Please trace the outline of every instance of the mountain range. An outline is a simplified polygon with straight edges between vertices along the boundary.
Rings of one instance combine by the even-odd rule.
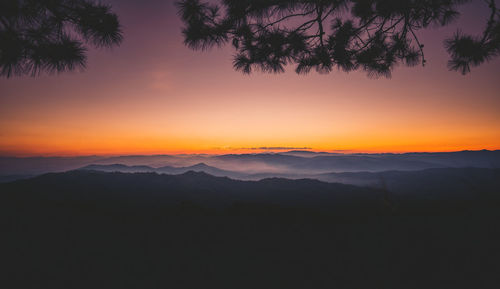
[[[164,173],[177,174],[191,170],[202,171],[218,176],[226,176],[239,179],[256,179],[270,177],[287,177],[300,178],[332,173],[357,172],[409,171],[437,168],[463,168],[467,167],[484,168],[500,168],[500,151],[470,151],[435,153],[374,154],[347,154],[304,151],[294,151],[279,153],[238,154],[214,155],[159,155],[143,156],[139,155],[108,157],[91,156],[85,157],[32,157],[28,158],[0,157],[0,181],[4,182],[51,172],[61,172],[77,169],[91,165],[111,165],[120,164],[133,167],[139,171],[156,171],[161,168]],[[118,171],[130,170],[130,168],[121,167]]]
[[[435,196],[442,195],[446,192],[457,194],[470,192],[476,190],[477,186],[487,187],[494,184],[496,180],[500,180],[500,169],[468,168],[439,168],[409,171],[358,172],[329,173],[310,175],[306,175],[275,173],[247,174],[223,170],[201,163],[196,165],[187,167],[173,167],[167,166],[158,168],[154,168],[147,166],[127,166],[118,164],[112,165],[90,165],[79,169],[84,170],[110,172],[129,172],[133,173],[146,172],[153,172],[161,174],[166,174],[177,175],[192,171],[195,172],[202,172],[210,175],[235,179],[246,180],[260,180],[268,178],[306,179],[311,179],[331,183],[340,183],[399,192],[409,194],[417,194],[429,196]]]
[[[116,165],[106,168],[113,172],[90,170],[93,166],[84,169],[62,173],[51,173],[28,179],[1,184],[2,197],[24,200],[94,201],[105,200],[143,202],[156,203],[190,201],[214,205],[231,204],[239,202],[252,202],[304,207],[336,207],[340,204],[361,202],[381,205],[384,201],[397,202],[428,201],[453,201],[500,200],[500,169],[465,168],[461,169],[450,168],[405,172],[393,171],[378,173],[356,173],[326,174],[325,178],[341,179],[345,182],[373,182],[372,186],[359,186],[337,183],[329,183],[311,179],[298,179],[268,178],[257,181],[245,181],[213,176],[201,171],[197,172],[191,170],[181,174],[173,175],[150,172],[148,167],[127,167]],[[123,169],[130,172],[125,173],[114,170]],[[195,168],[205,169],[207,166],[196,166]]]
[[[232,172],[201,164],[187,167],[133,165],[87,166],[82,169],[41,175],[0,184],[0,257],[0,288],[293,288],[358,288],[497,288],[500,233],[500,168],[437,168],[403,171],[325,173],[317,175],[330,181],[364,182],[366,187],[307,179],[266,178],[259,180],[237,180],[222,176],[208,175],[204,170],[225,175]],[[280,161],[291,159],[279,155]],[[159,169],[166,173],[150,172]]]

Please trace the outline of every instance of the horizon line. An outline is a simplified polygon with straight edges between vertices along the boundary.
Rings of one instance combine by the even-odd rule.
[[[499,151],[500,148],[492,149],[473,149],[451,150],[421,151],[402,151],[352,150],[335,150],[305,149],[300,148],[292,149],[271,149],[245,148],[246,152],[242,152],[236,153],[241,149],[234,149],[235,152],[230,152],[227,150],[220,150],[220,153],[203,151],[179,152],[159,152],[143,153],[139,152],[135,153],[131,152],[129,153],[125,152],[120,154],[106,153],[99,154],[99,153],[80,154],[74,153],[39,153],[41,154],[20,153],[6,154],[0,153],[0,158],[46,158],[55,157],[68,158],[91,157],[122,157],[145,156],[185,156],[208,155],[212,156],[221,155],[237,155],[260,154],[279,154],[295,152],[304,152],[332,154],[342,154],[346,155],[355,154],[401,154],[424,153],[449,153],[460,152]]]

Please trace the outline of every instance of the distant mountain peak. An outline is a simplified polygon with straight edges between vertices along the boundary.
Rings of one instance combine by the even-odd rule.
[[[188,168],[214,168],[210,166],[203,162],[200,163],[198,163],[194,165],[187,167]]]

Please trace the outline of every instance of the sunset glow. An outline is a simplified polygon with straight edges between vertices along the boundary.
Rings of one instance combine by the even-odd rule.
[[[466,31],[481,28],[484,23],[470,20],[485,12],[471,4],[465,7],[475,12],[464,16],[460,22],[445,29],[431,30],[421,34],[429,63],[426,67],[396,68],[391,79],[371,79],[361,72],[347,74],[335,71],[327,75],[313,73],[303,76],[296,75],[292,70],[278,75],[255,73],[249,76],[233,71],[230,48],[195,53],[184,46],[180,32],[181,24],[170,1],[159,1],[153,5],[143,5],[136,1],[111,1],[124,26],[124,44],[112,50],[90,51],[86,71],[57,75],[46,75],[36,78],[20,77],[0,80],[0,154],[21,156],[42,155],[90,155],[257,152],[299,148],[306,148],[318,151],[376,152],[441,151],[500,149],[500,62],[496,60],[473,70],[472,74],[464,76],[446,69],[447,56],[441,41],[453,33],[458,25]]]

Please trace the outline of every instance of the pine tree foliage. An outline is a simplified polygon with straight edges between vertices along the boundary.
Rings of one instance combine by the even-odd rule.
[[[85,67],[87,50],[89,45],[96,47],[109,47],[119,44],[122,39],[121,27],[117,15],[112,12],[110,6],[87,0],[1,0],[0,5],[0,76],[9,77],[16,75],[30,75],[35,76],[44,71],[49,73],[67,71]]]
[[[417,37],[417,32],[422,29],[445,26],[457,19],[459,6],[470,1],[464,0],[222,0],[207,2],[196,0],[182,0],[177,3],[179,14],[185,25],[183,29],[184,41],[189,48],[202,50],[231,43],[236,51],[233,63],[236,70],[249,73],[256,69],[266,72],[279,73],[285,71],[285,66],[293,64],[297,73],[307,73],[313,69],[321,73],[328,73],[335,68],[345,71],[363,70],[373,77],[385,76],[389,78],[394,67],[400,64],[408,66],[425,65],[424,46]],[[494,0],[476,0],[486,3],[492,11],[486,29],[480,37],[468,35],[458,32],[451,38],[445,41],[445,45],[450,55],[449,68],[467,74],[472,66],[477,66],[500,54],[500,15]]]

